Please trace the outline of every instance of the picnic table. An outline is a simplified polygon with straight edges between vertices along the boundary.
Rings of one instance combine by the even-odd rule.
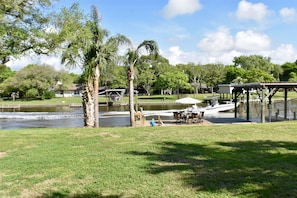
[[[179,111],[177,112],[173,112],[175,120],[176,120],[176,123],[191,123],[189,122],[195,123],[199,123],[203,121],[204,113],[204,111],[198,111],[194,112],[190,111]]]

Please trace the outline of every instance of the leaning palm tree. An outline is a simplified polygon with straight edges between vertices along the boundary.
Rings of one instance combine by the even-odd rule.
[[[144,40],[135,50],[131,49],[128,49],[128,51],[126,55],[129,66],[128,76],[129,84],[129,100],[130,120],[130,126],[135,126],[134,113],[134,85],[133,83],[135,75],[134,69],[134,65],[138,62],[141,55],[144,55],[144,53],[151,55],[153,54],[158,55],[159,51],[159,50],[158,46],[156,42],[152,40]]]
[[[104,29],[102,29],[100,23],[101,19],[98,11],[96,7],[92,5],[92,13],[91,20],[88,20],[84,25],[80,26],[81,30],[76,29],[71,33],[70,40],[67,40],[68,44],[62,55],[62,62],[68,65],[76,65],[79,61],[82,65],[83,75],[85,83],[83,95],[83,100],[84,122],[85,127],[99,127],[99,113],[98,94],[100,73],[117,55],[119,44],[130,43],[129,39],[122,35],[117,35],[117,36],[108,38],[108,32]],[[75,25],[78,22],[74,22]],[[68,27],[69,23],[67,23]]]

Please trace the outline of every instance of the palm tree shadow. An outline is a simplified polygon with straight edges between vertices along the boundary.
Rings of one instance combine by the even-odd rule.
[[[135,155],[142,155],[152,162],[150,167],[144,167],[150,174],[157,174],[167,172],[178,172],[182,177],[186,184],[200,191],[206,191],[210,192],[226,190],[233,195],[239,195],[257,197],[294,197],[297,193],[297,173],[296,169],[297,161],[297,143],[293,142],[254,141],[253,141],[241,141],[237,142],[218,142],[214,145],[187,144],[174,142],[161,142],[161,152],[140,152],[134,151],[129,153]]]

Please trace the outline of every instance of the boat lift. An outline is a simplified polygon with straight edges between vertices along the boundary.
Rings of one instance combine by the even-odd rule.
[[[251,83],[239,84],[233,85],[234,89],[233,90],[235,106],[235,118],[237,118],[237,106],[238,98],[241,94],[245,94],[246,96],[246,110],[247,108],[246,114],[246,118],[249,122],[250,121],[249,112],[250,99],[250,95],[251,91],[256,91],[256,93],[258,93],[260,101],[261,101],[261,122],[265,124],[265,103],[268,98],[269,117],[269,121],[271,122],[272,106],[272,97],[281,89],[285,90],[284,91],[284,119],[287,120],[288,118],[288,90],[293,90],[297,92],[297,83],[289,82],[284,82],[266,83],[262,83],[256,82],[258,83]]]

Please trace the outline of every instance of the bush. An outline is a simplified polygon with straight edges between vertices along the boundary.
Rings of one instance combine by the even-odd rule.
[[[36,98],[34,97],[38,96],[38,90],[34,88],[30,89],[26,92],[26,97],[29,98]]]
[[[51,99],[55,97],[55,92],[53,91],[46,91],[43,96],[45,100],[46,99]]]

